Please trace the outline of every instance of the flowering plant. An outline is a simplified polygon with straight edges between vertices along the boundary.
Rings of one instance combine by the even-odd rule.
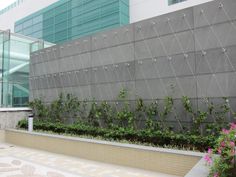
[[[235,122],[230,124],[230,129],[223,129],[218,140],[217,139],[217,144],[214,150],[210,149],[209,148],[208,153],[204,158],[205,160],[208,165],[211,165],[210,177],[235,177],[236,175],[236,160],[235,158],[236,154],[235,147],[236,149],[235,143],[236,145],[236,126]],[[220,157],[213,158],[213,151],[217,153]]]

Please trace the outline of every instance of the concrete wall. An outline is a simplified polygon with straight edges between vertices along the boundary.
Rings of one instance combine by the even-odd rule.
[[[0,108],[0,130],[3,129],[12,128],[16,128],[17,123],[21,120],[27,118],[30,111],[30,109],[28,108]],[[1,137],[0,139],[1,141]]]
[[[6,130],[5,132],[6,142],[20,146],[22,146],[44,150],[55,153],[63,154],[86,159],[126,166],[170,174],[179,176],[183,176],[190,171],[197,162],[202,158],[204,154],[188,151],[173,150],[167,149],[149,147],[119,143],[110,142],[69,137],[53,135],[38,133],[30,133],[22,131],[12,130]]]
[[[216,0],[211,2],[153,18],[129,25],[90,36],[42,50],[31,55],[30,74],[30,98],[43,98],[46,102],[50,102],[57,97],[60,92],[73,93],[81,99],[101,101],[101,100],[116,101],[119,91],[123,88],[128,89],[129,95],[128,100],[132,101],[140,97],[148,101],[155,99],[162,99],[166,96],[172,96],[176,102],[184,95],[190,97],[195,108],[207,107],[202,104],[203,98],[209,97],[216,103],[222,102],[222,97],[229,97],[229,103],[234,110],[236,103],[236,93],[235,89],[236,79],[236,59],[236,0],[226,0],[222,1]],[[176,111],[180,110],[177,104]],[[180,112],[181,117],[186,117]]]

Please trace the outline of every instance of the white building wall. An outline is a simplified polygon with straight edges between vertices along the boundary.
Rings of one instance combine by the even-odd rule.
[[[193,6],[203,3],[211,1],[214,1],[212,0],[187,0],[183,2],[175,4],[169,6],[168,4],[168,0],[130,0],[130,23],[133,23],[142,20],[157,16],[168,13],[178,10]]]
[[[183,2],[168,6],[168,0],[130,0],[130,23],[132,23],[149,18],[156,16],[157,16],[178,10],[189,7],[193,6],[210,1],[213,1],[211,0],[187,0]],[[0,15],[0,29],[5,30],[10,28],[13,33],[14,31],[14,23],[19,20],[41,9],[50,5],[59,0],[24,0],[24,3],[20,4],[19,6],[14,8],[2,15]]]
[[[14,31],[14,23],[19,20],[41,9],[50,5],[59,0],[23,0],[25,1],[18,6],[1,15],[0,16],[0,28],[1,30],[5,30],[10,29],[13,33]]]

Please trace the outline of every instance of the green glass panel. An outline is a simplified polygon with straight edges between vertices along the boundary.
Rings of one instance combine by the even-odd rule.
[[[17,34],[12,34],[8,31],[0,31],[0,68],[1,72],[0,79],[0,107],[13,107],[26,106],[28,102],[29,88],[29,66],[30,52],[33,52],[43,48],[45,43],[38,41],[38,39],[34,39]],[[48,44],[49,47],[53,44]]]
[[[44,9],[41,10],[16,22],[15,26],[17,31],[21,33],[26,34],[30,36],[34,36],[38,29],[42,31],[42,39],[51,42],[60,42],[67,41],[75,37],[75,36],[79,37],[94,33],[99,31],[113,27],[117,27],[129,23],[129,0],[60,0]],[[27,26],[28,21],[32,21],[34,25],[34,23],[39,22],[38,26]],[[24,25],[26,22],[26,27],[24,27],[22,32],[20,25],[23,23]],[[42,29],[40,29],[40,22],[42,16]],[[29,28],[33,28],[33,30],[27,29]]]
[[[50,17],[52,18],[49,18],[43,21],[43,26],[44,28],[48,26],[50,26],[54,24],[54,17]]]
[[[187,1],[185,0],[168,0],[169,5],[175,4],[180,2]]]
[[[55,24],[62,23],[60,22],[67,21],[67,12],[65,12],[59,15],[55,16]]]

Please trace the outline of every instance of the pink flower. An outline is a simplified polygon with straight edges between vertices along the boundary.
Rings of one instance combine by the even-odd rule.
[[[226,145],[224,141],[223,141],[219,144],[223,147],[225,147],[225,145]]]
[[[209,154],[206,154],[204,158],[204,159],[208,165],[211,165],[212,164],[212,160]]]
[[[235,156],[235,152],[233,151],[231,151],[231,156]]]
[[[213,152],[211,148],[208,149],[208,154],[212,154],[212,152]]]
[[[219,149],[217,150],[220,155],[222,153],[222,149],[221,148],[217,148]]]
[[[222,130],[223,134],[229,134],[230,131],[225,129]]]
[[[219,177],[219,174],[217,173],[215,173],[213,177]]]
[[[233,147],[235,146],[235,143],[232,141],[230,141],[230,146]]]
[[[229,129],[233,130],[236,129],[236,124],[234,123],[229,124],[231,125],[231,128]]]

